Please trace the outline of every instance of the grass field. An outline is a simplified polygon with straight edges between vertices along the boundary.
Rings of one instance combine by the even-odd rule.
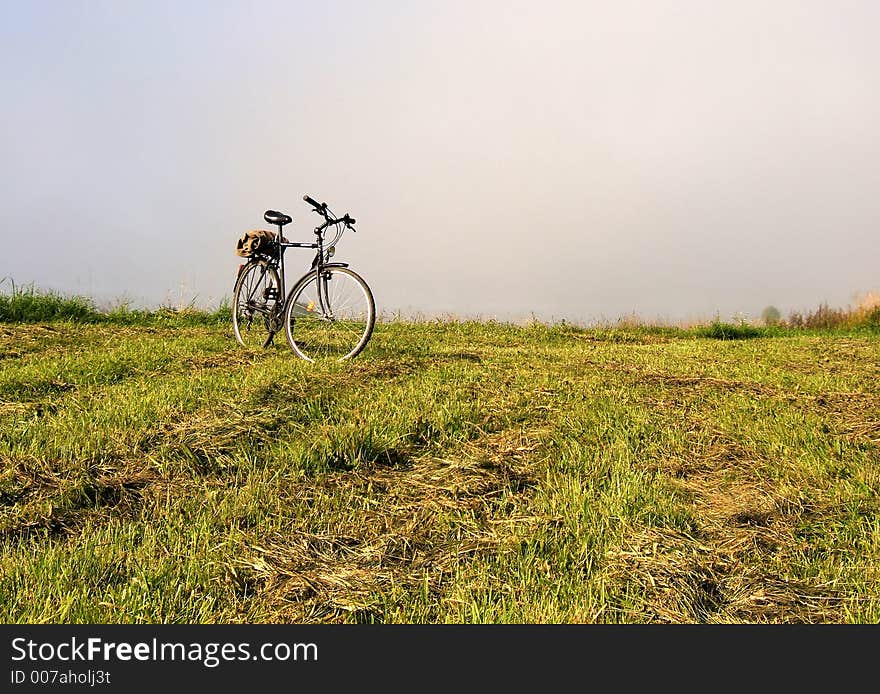
[[[759,331],[728,340],[710,332],[455,322],[381,322],[365,352],[351,363],[315,365],[296,360],[285,344],[261,353],[240,350],[223,321],[123,320],[83,323],[50,319],[41,323],[0,322],[0,620],[6,622],[880,622],[880,331]]]

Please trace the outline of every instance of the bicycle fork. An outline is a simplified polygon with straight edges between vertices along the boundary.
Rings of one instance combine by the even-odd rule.
[[[316,269],[316,281],[319,304],[323,315],[326,320],[333,321],[334,319],[332,308],[329,301],[327,287],[329,279],[328,280],[329,273],[325,272],[319,265]]]

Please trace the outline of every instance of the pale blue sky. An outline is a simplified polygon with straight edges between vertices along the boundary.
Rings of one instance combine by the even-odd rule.
[[[300,198],[306,192],[359,219],[359,232],[344,239],[337,256],[361,271],[373,287],[380,310],[587,321],[630,313],[670,320],[758,313],[770,302],[785,310],[849,303],[857,292],[880,289],[880,90],[878,86],[880,5],[872,2],[770,1],[470,2],[0,2],[0,230],[4,243],[0,275],[22,283],[149,305],[184,300],[212,306],[229,294],[237,263],[233,243],[244,230],[264,226],[262,211],[277,208],[295,217],[290,237],[308,239],[315,219]],[[289,274],[298,274],[310,258],[289,253]]]

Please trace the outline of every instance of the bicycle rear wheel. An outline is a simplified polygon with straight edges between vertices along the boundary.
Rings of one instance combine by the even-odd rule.
[[[375,320],[375,306],[371,290],[363,279],[356,272],[344,267],[327,267],[320,274],[320,280],[313,271],[301,278],[292,290],[285,309],[284,323],[287,340],[291,348],[300,358],[310,361],[328,359],[343,360],[352,358],[361,352],[366,345],[373,331]],[[321,282],[321,290],[319,294],[317,281]]]
[[[281,299],[280,280],[276,271],[266,260],[253,260],[241,270],[233,291],[233,328],[236,339],[242,346],[254,349],[268,346],[279,327],[278,323],[279,303]]]

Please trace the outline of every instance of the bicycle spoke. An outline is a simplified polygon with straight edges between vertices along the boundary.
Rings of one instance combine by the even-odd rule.
[[[233,326],[237,341],[245,347],[257,348],[267,346],[274,333],[272,329],[273,315],[278,308],[278,298],[280,294],[279,280],[275,271],[263,261],[245,266],[237,283],[234,300]]]
[[[300,356],[312,360],[322,358],[345,359],[360,350],[372,331],[373,317],[372,298],[354,273],[345,269],[334,268],[318,278],[310,277],[302,282],[296,292],[294,303],[300,307],[313,305],[324,309],[306,313],[299,312],[292,321],[287,321],[288,342]],[[291,306],[288,310],[289,317],[294,315],[295,307]],[[321,282],[320,298],[318,289]]]

